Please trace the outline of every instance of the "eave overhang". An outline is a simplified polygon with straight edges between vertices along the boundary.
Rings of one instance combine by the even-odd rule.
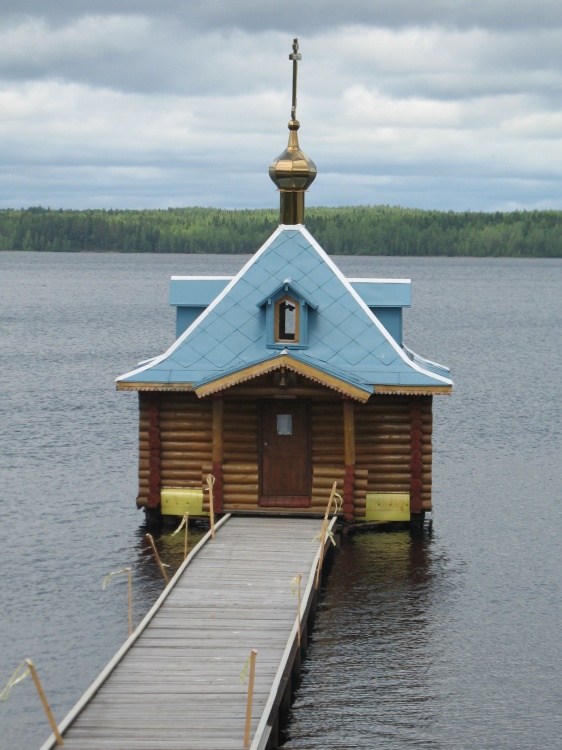
[[[156,391],[160,392],[173,391],[194,391],[193,383],[169,383],[147,382],[130,382],[116,381],[116,390],[121,391]]]
[[[451,395],[453,385],[433,386],[373,385],[372,394],[365,390],[353,386],[318,369],[297,361],[289,357],[284,357],[273,361],[269,360],[258,365],[253,365],[238,372],[221,377],[197,387],[192,383],[180,383],[116,382],[116,390],[123,391],[164,392],[195,392],[199,398],[225,390],[233,386],[250,380],[258,376],[284,367],[288,370],[298,373],[319,384],[364,403],[372,395],[401,395],[405,396],[434,395]]]
[[[409,386],[405,385],[374,385],[374,395],[410,395],[414,396],[418,395],[448,395],[452,393],[452,385],[434,386],[417,386],[413,385]]]

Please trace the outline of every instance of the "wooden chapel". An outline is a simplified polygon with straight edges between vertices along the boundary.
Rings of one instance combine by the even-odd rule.
[[[139,392],[139,487],[137,503],[149,516],[176,515],[204,516],[209,510],[203,490],[207,475],[213,474],[215,513],[322,514],[334,480],[343,501],[341,517],[347,523],[398,521],[419,525],[432,506],[432,396],[452,392],[449,369],[416,355],[402,343],[402,311],[412,303],[410,279],[347,279],[304,226],[304,194],[317,175],[315,164],[299,149],[296,92],[298,43],[293,45],[293,96],[287,149],[270,165],[269,173],[280,192],[280,226],[234,277],[172,277],[170,298],[177,311],[176,340],[168,350],[116,379],[117,389]]]

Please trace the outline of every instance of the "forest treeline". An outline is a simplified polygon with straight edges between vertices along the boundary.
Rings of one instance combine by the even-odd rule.
[[[83,252],[90,251],[184,253],[254,253],[278,225],[278,211],[272,209],[246,210],[228,210],[209,208],[173,208],[165,210],[56,210],[35,207],[26,209],[0,209],[0,250]],[[562,257],[562,211],[468,212],[442,212],[383,206],[358,206],[333,208],[307,208],[306,226],[328,253],[338,255],[469,256]]]

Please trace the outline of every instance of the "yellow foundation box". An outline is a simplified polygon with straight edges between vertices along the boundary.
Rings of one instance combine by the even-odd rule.
[[[362,520],[386,522],[397,521],[410,521],[410,497],[409,493],[379,493],[375,492],[366,494],[366,515],[357,519]]]
[[[186,512],[194,516],[198,516],[209,515],[203,511],[203,490],[197,489],[175,488],[163,488],[161,491],[161,513],[164,515],[183,516]]]

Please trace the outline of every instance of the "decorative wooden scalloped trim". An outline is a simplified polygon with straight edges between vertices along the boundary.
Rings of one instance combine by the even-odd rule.
[[[193,391],[193,383],[177,384],[156,383],[134,382],[116,382],[116,390],[123,391],[163,392],[170,391]]]
[[[424,395],[443,394],[448,395],[452,393],[452,386],[408,386],[386,385],[374,385],[374,394],[379,395]]]
[[[223,390],[261,375],[284,367],[289,370],[302,375],[315,382],[325,386],[342,394],[363,402],[367,401],[371,394],[359,388],[286,355],[280,356],[238,371],[227,376],[222,377],[194,389],[198,397],[204,397]]]

